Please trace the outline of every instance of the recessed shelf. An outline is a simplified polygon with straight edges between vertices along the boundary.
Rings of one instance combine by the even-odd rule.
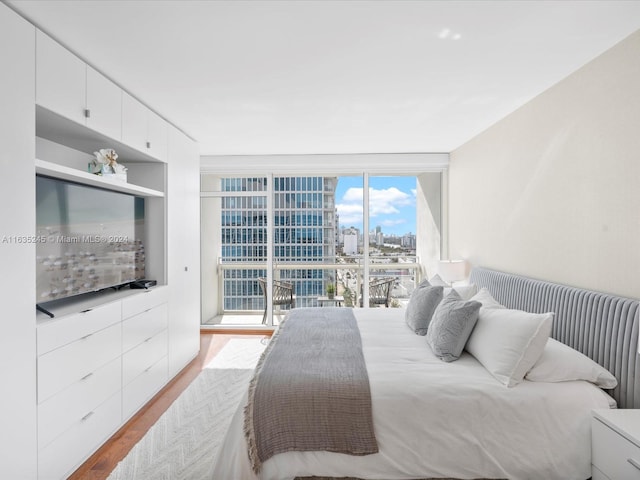
[[[45,175],[82,184],[106,189],[118,192],[127,193],[143,197],[164,197],[164,192],[116,180],[110,180],[97,175],[42,160],[35,159],[36,174]]]

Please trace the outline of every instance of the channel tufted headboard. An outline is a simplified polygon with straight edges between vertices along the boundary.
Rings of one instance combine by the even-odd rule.
[[[557,284],[479,267],[473,267],[470,277],[470,282],[478,286],[487,288],[497,301],[509,308],[522,310],[534,313],[555,312],[552,333],[552,337],[583,353],[613,373],[619,381],[618,386],[610,393],[616,400],[619,408],[640,408],[640,356],[638,352],[638,331],[640,320],[640,301]]]

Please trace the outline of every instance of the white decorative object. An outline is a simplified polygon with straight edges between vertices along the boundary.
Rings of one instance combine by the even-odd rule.
[[[126,182],[127,180],[127,167],[117,163],[118,154],[112,149],[101,149],[101,150],[94,152],[95,158],[89,165],[89,172],[102,176],[106,179],[113,179]]]

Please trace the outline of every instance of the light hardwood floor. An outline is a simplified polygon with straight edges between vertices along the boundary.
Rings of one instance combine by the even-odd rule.
[[[201,331],[200,336],[200,351],[197,357],[175,378],[166,386],[82,465],[70,476],[68,480],[101,480],[106,479],[116,466],[176,399],[215,356],[231,338],[244,337],[248,334],[259,332],[250,332],[239,334],[230,331],[224,334]],[[259,337],[263,337],[266,333],[260,333]]]

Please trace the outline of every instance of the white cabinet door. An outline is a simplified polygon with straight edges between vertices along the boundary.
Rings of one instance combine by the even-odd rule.
[[[136,99],[127,93],[123,91],[122,108],[122,142],[140,151],[147,152],[148,111],[148,108]]]
[[[168,178],[168,281],[170,293],[169,298],[169,377],[175,375],[194,357],[199,348],[200,302],[199,273],[200,269],[199,251],[199,209],[200,205],[199,192],[199,154],[196,144],[178,130],[170,127],[169,135]]]
[[[136,99],[125,92],[123,93],[122,128],[122,141],[130,146],[151,156],[163,162],[167,162],[168,126],[167,122]]]
[[[148,152],[154,157],[164,162],[167,162],[168,137],[168,123],[158,115],[151,111],[148,111]]]
[[[87,92],[86,97],[86,126],[111,138],[116,140],[120,140],[122,135],[122,90],[115,84],[94,69],[87,66],[86,85]]]
[[[85,124],[86,93],[86,64],[80,59],[38,29],[36,35],[36,103],[41,106],[83,125]]]

